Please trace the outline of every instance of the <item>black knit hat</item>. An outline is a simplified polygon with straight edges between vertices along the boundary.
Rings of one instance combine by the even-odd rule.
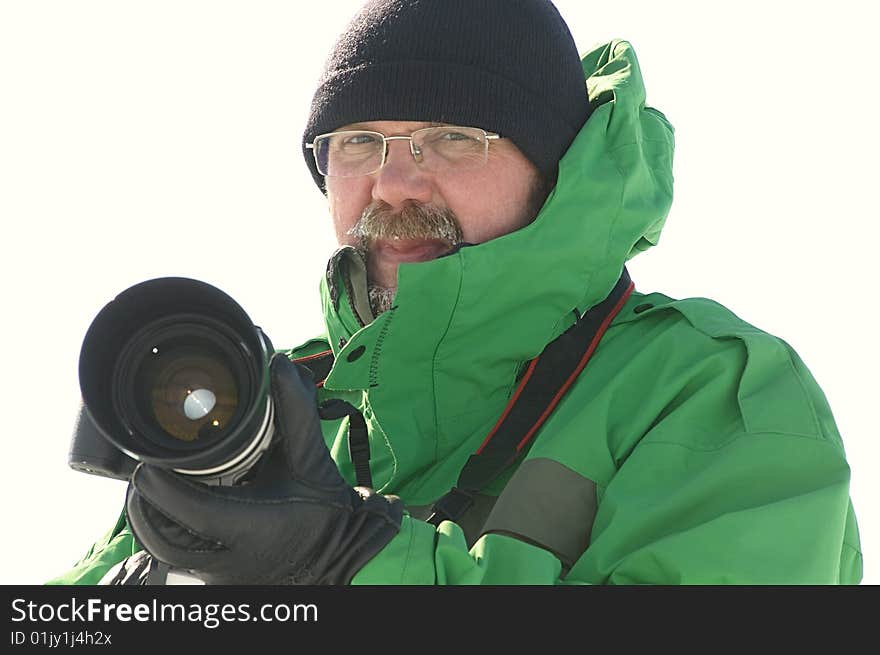
[[[310,144],[316,136],[352,123],[378,120],[429,121],[479,127],[511,139],[551,183],[555,182],[558,162],[586,120],[590,111],[584,77],[574,39],[554,5],[547,0],[372,0],[364,5],[334,46],[313,99],[303,141]],[[302,150],[315,181],[322,190],[325,184],[315,165],[311,149]]]

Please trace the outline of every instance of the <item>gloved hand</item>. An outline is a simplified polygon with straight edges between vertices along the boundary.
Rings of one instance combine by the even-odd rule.
[[[320,428],[314,384],[300,375],[298,366],[282,355],[275,355],[270,364],[272,394],[275,405],[275,433],[273,449],[264,456],[264,464],[250,483],[240,486],[209,486],[154,466],[140,464],[131,477],[126,504],[128,520],[137,541],[155,558],[176,568],[190,571],[209,584],[347,584],[359,569],[389,542],[399,530],[403,509],[398,497],[380,495],[367,488],[352,488],[342,478],[325,445]]]

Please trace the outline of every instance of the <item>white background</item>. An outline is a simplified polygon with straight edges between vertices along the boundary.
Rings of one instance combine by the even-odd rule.
[[[314,186],[300,155],[299,141],[312,92],[331,43],[360,3],[157,0],[151,2],[0,0],[0,282],[2,286],[2,438],[0,486],[3,532],[0,583],[38,584],[66,570],[114,523],[126,485],[74,472],[65,465],[70,434],[79,401],[77,365],[81,339],[96,312],[118,292],[142,280],[165,275],[186,275],[211,282],[233,296],[280,347],[296,344],[321,331],[317,285],[333,245],[324,198]],[[871,44],[877,22],[864,1],[711,3],[558,1],[557,5],[571,27],[581,52],[612,38],[628,38],[639,55],[651,105],[663,110],[676,127],[676,197],[660,246],[638,257],[629,268],[640,290],[715,298],[748,321],[785,339],[796,349],[822,386],[833,408],[852,466],[852,495],[860,523],[867,583],[880,583],[880,485],[873,469],[878,460],[876,315],[877,177],[878,54]]]

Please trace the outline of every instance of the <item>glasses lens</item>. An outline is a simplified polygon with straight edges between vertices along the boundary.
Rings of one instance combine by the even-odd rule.
[[[383,158],[384,140],[382,134],[366,131],[346,131],[323,136],[316,140],[314,149],[317,168],[321,174],[330,177],[352,177],[370,174],[381,167]]]
[[[462,169],[475,168],[485,164],[487,159],[488,145],[485,132],[479,128],[445,126],[421,129],[412,134],[414,148],[421,153],[423,164],[426,168],[436,171],[451,168]]]

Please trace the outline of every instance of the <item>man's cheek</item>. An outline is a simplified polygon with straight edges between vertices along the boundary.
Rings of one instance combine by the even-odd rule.
[[[331,215],[333,216],[334,228],[337,240],[340,245],[357,245],[358,241],[357,237],[351,234],[352,229],[356,224],[359,218],[360,214],[355,214],[351,212],[341,213],[335,212]]]
[[[360,218],[365,208],[369,205],[371,200],[369,194],[359,193],[358,189],[350,185],[340,185],[338,180],[332,180],[327,184],[329,210],[333,221],[337,240],[342,245],[356,245],[356,239],[348,234]]]

